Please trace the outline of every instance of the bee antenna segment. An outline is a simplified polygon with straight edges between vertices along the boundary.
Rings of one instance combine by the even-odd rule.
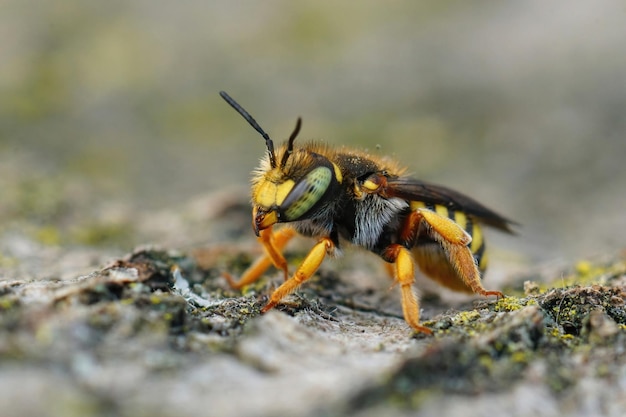
[[[302,124],[302,118],[298,117],[295,127],[289,138],[288,142],[288,146],[286,151],[283,155],[281,160],[280,167],[284,167],[289,157],[293,152],[293,144],[300,131]]]
[[[224,91],[220,91],[220,96],[233,108],[265,139],[266,146],[268,150],[270,160],[270,164],[272,168],[276,168],[276,160],[274,150],[273,142],[269,136],[260,126],[252,116],[240,105],[231,97]],[[295,132],[297,135],[297,130],[300,130],[298,125]],[[292,141],[293,141],[290,137],[290,145]]]

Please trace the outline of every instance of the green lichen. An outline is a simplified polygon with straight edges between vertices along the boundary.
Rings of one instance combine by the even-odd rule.
[[[540,362],[545,369],[545,384],[556,394],[568,392],[580,378],[580,360],[593,363],[594,377],[607,379],[616,378],[616,364],[624,364],[624,358],[611,353],[614,346],[623,346],[626,341],[625,291],[623,287],[624,263],[620,259],[616,263],[607,262],[603,264],[582,262],[554,283],[559,283],[559,287],[545,287],[526,296],[509,296],[493,302],[484,302],[479,308],[440,316],[425,322],[435,333],[426,354],[422,353],[408,359],[398,371],[382,384],[367,389],[355,397],[355,404],[362,400],[367,404],[383,402],[404,408],[414,408],[415,399],[425,395],[444,395],[452,392],[470,394],[487,391],[498,391],[522,379],[531,364]],[[563,283],[574,283],[562,288]],[[539,287],[526,285],[527,289]]]
[[[132,245],[134,229],[132,224],[122,223],[90,223],[77,228],[71,233],[71,242],[78,244],[90,246],[121,246],[123,247]]]
[[[520,310],[525,307],[529,305],[537,305],[536,299],[528,297],[522,298],[509,296],[499,299],[493,306],[493,310],[497,312],[510,312]]]
[[[561,287],[567,287],[577,285],[583,285],[587,286],[594,285],[606,285],[618,277],[626,275],[626,262],[622,260],[599,261],[581,260],[566,274],[560,279]],[[556,285],[559,281],[555,281]]]
[[[469,311],[461,312],[456,315],[452,318],[453,325],[467,325],[476,321],[481,317],[480,313],[474,310]]]
[[[556,288],[565,288],[575,286],[610,285],[615,281],[622,277],[626,276],[626,260],[621,258],[617,259],[597,260],[580,260],[572,267],[563,271],[557,276],[541,277],[537,277],[531,280],[526,280],[523,285],[524,293],[519,296],[536,296],[547,292]],[[520,292],[515,288],[505,288],[507,294],[517,294]]]
[[[0,297],[0,312],[5,313],[21,305],[19,301],[15,296],[9,295],[7,296]]]

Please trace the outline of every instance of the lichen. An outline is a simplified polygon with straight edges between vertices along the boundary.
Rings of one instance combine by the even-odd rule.
[[[494,302],[482,303],[480,308],[443,316],[425,323],[435,331],[434,341],[427,350],[427,354],[421,353],[409,359],[383,383],[369,387],[354,397],[352,404],[358,409],[360,401],[368,406],[382,402],[408,408],[415,408],[415,398],[421,398],[424,393],[434,395],[453,392],[467,394],[488,391],[500,391],[523,379],[526,371],[531,364],[542,362],[547,369],[544,374],[546,384],[556,395],[566,392],[577,384],[581,360],[592,363],[596,378],[614,379],[626,363],[623,357],[618,358],[602,347],[623,346],[626,340],[624,300],[626,293],[623,280],[617,280],[624,276],[624,263],[620,260],[614,264],[606,263],[601,266],[585,262],[577,264],[574,275],[568,277],[567,282],[575,282],[579,277],[583,284],[554,288],[547,286],[541,291],[532,291],[526,297],[505,297]]]
[[[358,337],[351,319],[389,321],[404,329],[404,341],[419,347],[402,353],[400,365],[384,372],[345,401],[345,410],[355,412],[368,407],[420,408],[431,398],[448,395],[473,395],[510,389],[539,368],[544,370],[536,377],[558,397],[570,393],[587,367],[593,370],[593,377],[608,381],[617,378],[626,361],[613,347],[626,345],[626,314],[624,310],[624,282],[621,268],[608,265],[597,269],[584,265],[578,267],[580,274],[606,277],[605,284],[558,286],[527,295],[481,300],[457,309],[442,306],[442,311],[422,323],[433,330],[433,336],[419,335],[412,339],[400,313],[386,313],[380,303],[360,304],[354,300],[385,295],[368,289],[358,290],[332,270],[321,269],[307,284],[277,307],[279,314],[287,314],[307,329],[327,335],[324,343],[334,344],[332,337]],[[19,294],[28,284],[5,285],[0,296],[0,336],[13,344],[0,343],[0,358],[61,356],[66,346],[100,353],[113,351],[120,357],[158,351],[153,369],[169,369],[180,361],[187,361],[191,353],[200,356],[226,353],[236,357],[240,344],[252,337],[251,329],[262,319],[260,311],[276,282],[278,271],[240,291],[231,290],[220,274],[220,265],[236,265],[235,275],[250,264],[250,258],[237,252],[226,252],[199,263],[195,255],[143,248],[72,284],[64,284],[52,290],[53,300],[43,311],[32,311],[21,303]],[[373,345],[372,354],[388,353],[396,348],[392,339]],[[21,338],[10,338],[11,331],[22,332]],[[300,343],[285,338],[275,344]],[[141,352],[129,353],[124,349],[133,346]],[[383,333],[388,323],[377,329]],[[429,307],[429,300],[423,300],[423,306]]]

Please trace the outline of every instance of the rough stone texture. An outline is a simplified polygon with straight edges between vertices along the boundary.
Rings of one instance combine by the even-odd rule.
[[[509,282],[508,298],[451,304],[433,295],[423,298],[424,323],[433,329],[434,336],[413,335],[402,319],[397,294],[372,257],[349,254],[343,262],[327,262],[314,278],[275,310],[260,316],[259,311],[280,278],[275,272],[241,292],[231,290],[219,273],[225,269],[238,274],[259,253],[252,240],[235,245],[218,243],[185,251],[140,248],[82,276],[64,272],[69,266],[87,268],[85,250],[37,250],[28,257],[28,265],[40,265],[30,278],[20,279],[24,262],[14,257],[13,267],[4,267],[0,290],[0,407],[3,416],[78,415],[166,416],[171,415],[269,416],[274,415],[313,416],[348,414],[361,416],[452,415],[479,416],[498,412],[516,416],[621,415],[626,407],[626,316],[624,305],[626,286],[626,263],[623,258],[581,263],[553,277],[534,274],[531,282],[521,275]],[[199,223],[215,224],[215,236],[241,226],[237,204],[196,219],[187,215],[194,202],[171,217],[179,216],[177,233],[192,236]],[[288,252],[291,265],[300,260],[308,245],[306,240]],[[16,244],[16,238],[4,238],[5,250]],[[91,253],[88,264],[108,255]],[[45,271],[59,271],[53,278]]]

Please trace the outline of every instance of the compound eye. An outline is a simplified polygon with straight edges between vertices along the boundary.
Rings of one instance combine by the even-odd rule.
[[[333,176],[332,170],[324,166],[320,166],[311,171],[299,182],[294,187],[285,199],[281,206],[285,221],[292,221],[297,220],[306,214],[322,197],[330,186]]]

